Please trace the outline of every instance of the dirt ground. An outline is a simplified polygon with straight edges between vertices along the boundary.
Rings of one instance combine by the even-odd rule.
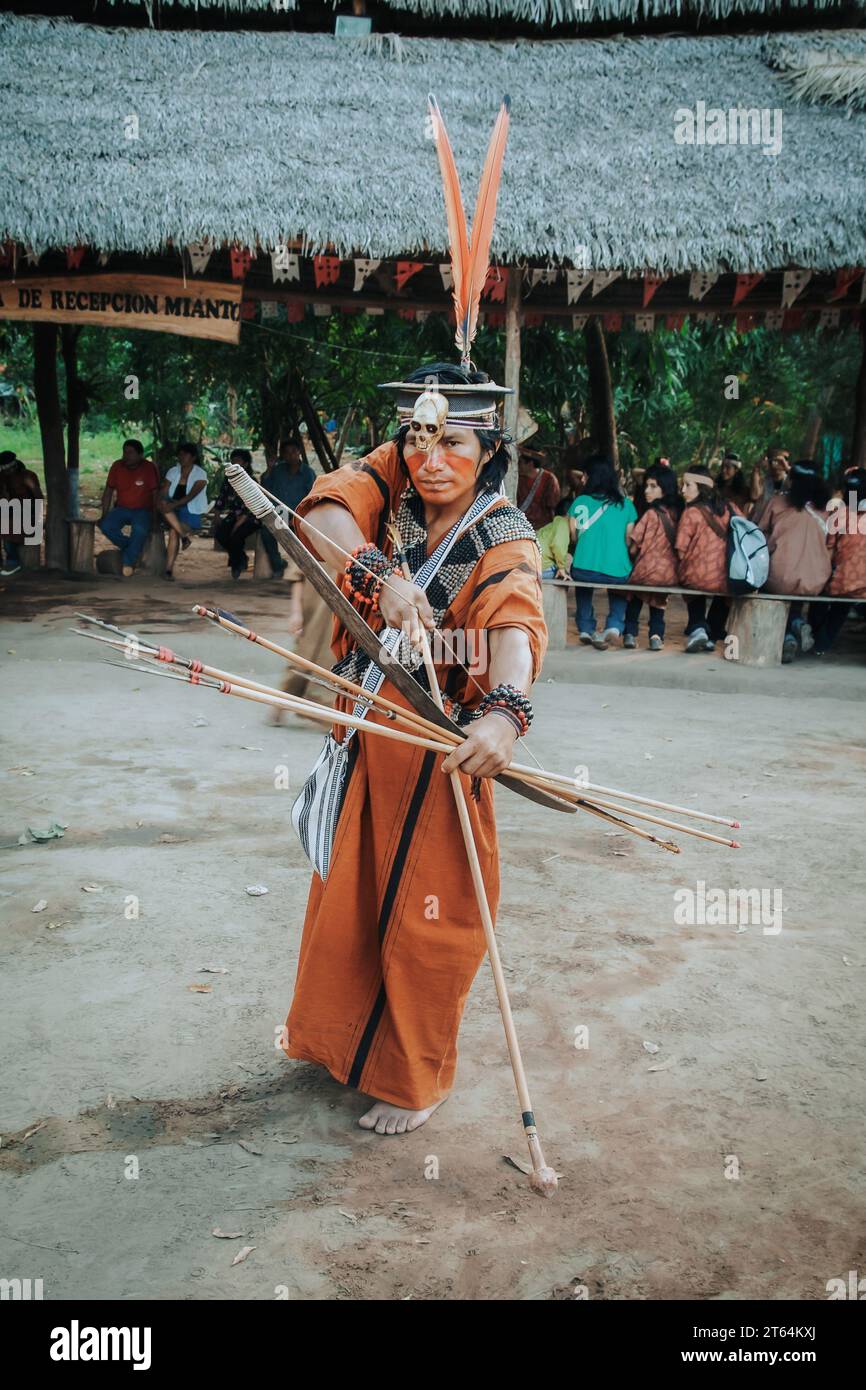
[[[203,625],[189,613],[193,601],[216,599],[280,640],[287,593],[281,582],[231,584],[213,553],[193,546],[176,581],[68,581],[39,574],[16,575],[0,592],[3,728],[0,888],[4,1063],[0,1085],[0,1277],[43,1278],[45,1298],[458,1300],[643,1299],[826,1298],[826,1280],[866,1269],[863,1229],[862,1003],[864,982],[862,825],[864,638],[855,628],[833,657],[769,671],[745,670],[712,656],[588,651],[577,646],[551,656],[538,687],[531,747],[545,767],[588,765],[591,779],[742,818],[740,852],[681,837],[678,858],[584,816],[564,817],[498,790],[503,869],[499,938],[545,1152],[563,1177],[553,1200],[539,1199],[504,1157],[525,1152],[490,972],[483,965],[467,1005],[455,1095],[422,1131],[385,1140],[356,1127],[365,1099],[274,1049],[290,998],[310,870],[289,824],[289,806],[319,748],[320,735],[298,725],[271,728],[256,707],[103,665],[101,649],[70,634],[75,609],[86,610],[234,671],[279,675],[273,657]],[[679,924],[674,893],[698,885],[782,892],[782,931],[766,933],[759,921]],[[18,846],[19,834],[63,822],[63,838]],[[288,768],[289,791],[273,785],[280,766]]]

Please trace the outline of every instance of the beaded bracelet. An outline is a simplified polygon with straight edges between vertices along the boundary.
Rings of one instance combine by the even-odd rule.
[[[518,737],[522,737],[526,734],[528,727],[526,720],[519,717],[516,713],[506,706],[496,704],[488,707],[484,714],[496,714],[506,719],[513,727]]]
[[[481,717],[495,709],[499,712],[508,712],[520,726],[521,736],[526,735],[533,718],[533,709],[530,701],[519,689],[509,684],[501,684],[484,695],[476,711],[476,717]]]
[[[382,583],[394,573],[395,567],[382,552],[374,545],[368,543],[357,547],[353,550],[344,567],[349,594],[354,599],[362,599],[370,602],[374,608],[378,607],[379,594]]]

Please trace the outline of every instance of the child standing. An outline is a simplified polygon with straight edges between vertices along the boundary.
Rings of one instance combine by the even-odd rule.
[[[710,603],[702,594],[687,598],[688,622],[686,629],[686,652],[713,651],[716,641],[724,641],[729,602],[724,596],[728,584],[727,561],[727,538],[733,508],[719,494],[708,469],[695,466],[683,474],[681,491],[685,506],[678,525],[675,543],[680,584],[684,587],[704,590],[717,595]]]
[[[631,578],[636,584],[647,586],[655,584],[670,586],[677,583],[677,559],[674,546],[679,518],[683,504],[677,493],[676,477],[671,468],[663,465],[654,465],[646,471],[643,489],[646,508],[632,531],[628,544],[633,563]],[[668,596],[664,593],[628,594],[625,621],[624,648],[636,648],[641,608],[645,600],[649,609],[649,650],[662,651],[665,631],[665,609]]]

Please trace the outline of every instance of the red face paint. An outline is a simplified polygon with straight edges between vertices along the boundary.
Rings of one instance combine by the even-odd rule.
[[[430,454],[408,447],[404,451],[404,456],[413,484],[424,499],[441,503],[452,502],[466,493],[474,490],[479,462],[457,451],[449,450],[437,445]]]

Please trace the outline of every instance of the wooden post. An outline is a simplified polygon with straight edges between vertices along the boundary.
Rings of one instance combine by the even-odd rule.
[[[306,423],[309,436],[324,473],[334,471],[337,466],[330,443],[320,421],[305,383],[298,374],[293,382],[293,390]]]
[[[761,667],[780,665],[790,603],[783,601],[764,601],[746,596],[732,599],[727,625],[727,635],[725,647],[732,642],[731,659],[742,665]]]
[[[65,464],[64,437],[58,390],[57,365],[57,350],[58,332],[56,324],[37,322],[33,324],[34,364],[34,386],[41,437],[47,499],[45,534],[45,567],[66,569],[68,561],[67,507],[68,501],[68,483]]]
[[[69,569],[73,573],[92,573],[94,569],[94,556],[95,520],[75,518],[69,521],[70,549]]]
[[[70,519],[77,519],[80,514],[79,494],[80,442],[80,424],[83,411],[83,393],[78,371],[77,346],[81,330],[80,326],[66,324],[61,327],[61,350],[64,364],[66,391],[66,462],[68,478],[68,507],[67,514]]]
[[[861,362],[855,390],[855,410],[850,462],[853,467],[866,468],[866,325],[861,325]]]
[[[591,316],[584,328],[585,335],[591,412],[592,432],[596,449],[607,456],[617,468],[619,462],[614,404],[608,356],[602,322],[598,316]]]
[[[571,591],[563,585],[548,581],[542,581],[543,614],[548,631],[548,651],[563,650],[567,645],[568,609],[568,596]]]
[[[516,440],[520,401],[519,396],[521,361],[521,288],[522,272],[518,266],[509,266],[507,272],[505,327],[505,374],[504,385],[513,389],[513,394],[504,398],[504,426],[507,433]],[[506,492],[512,504],[516,501],[517,485],[516,452],[515,448],[514,461],[508,472],[505,482]]]

